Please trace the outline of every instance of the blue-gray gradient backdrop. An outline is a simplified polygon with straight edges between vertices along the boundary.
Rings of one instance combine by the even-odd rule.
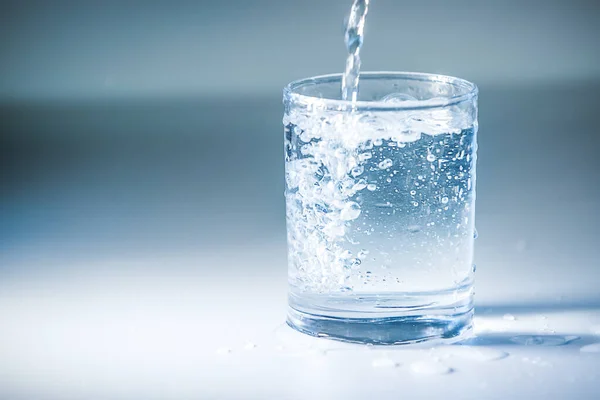
[[[52,292],[52,282],[68,276],[136,274],[194,276],[233,296],[234,285],[272,285],[282,295],[272,301],[284,303],[286,280],[281,88],[292,79],[341,71],[344,65],[342,26],[350,0],[96,1],[8,1],[0,4],[0,285],[6,298],[18,305],[7,288],[20,286],[23,297],[41,289]],[[600,2],[596,0],[423,0],[419,1],[373,0],[367,23],[363,55],[364,70],[400,70],[442,73],[469,79],[480,86],[480,118],[477,213],[477,301],[507,303],[519,296],[599,304],[600,180],[600,124]],[[3,326],[17,323],[3,313]],[[13,395],[23,388],[11,382]]]
[[[72,253],[104,253],[109,248],[127,252],[152,246],[154,251],[171,251],[181,246],[229,245],[236,236],[242,241],[283,239],[283,173],[281,143],[281,88],[289,81],[306,76],[341,71],[344,61],[342,25],[349,1],[84,1],[4,1],[0,15],[1,189],[0,227],[1,271],[10,270],[11,260],[45,254],[60,258]],[[374,0],[369,16],[363,55],[364,70],[410,70],[450,74],[472,80],[481,87],[480,223],[485,212],[509,212],[510,204],[488,194],[491,189],[513,201],[524,195],[524,181],[555,174],[551,186],[556,189],[582,182],[581,190],[597,190],[595,144],[600,142],[593,119],[600,78],[600,4],[596,1],[453,1],[451,5],[443,0],[411,1]],[[580,173],[568,176],[566,169],[580,166]],[[573,199],[588,198],[582,193]]]

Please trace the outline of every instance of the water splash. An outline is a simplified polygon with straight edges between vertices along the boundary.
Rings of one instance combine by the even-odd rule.
[[[363,41],[363,36],[365,20],[368,10],[369,0],[354,0],[351,9],[345,32],[345,42],[348,53],[348,57],[346,63],[345,71],[342,77],[342,99],[354,102],[357,100],[360,68],[360,51]]]

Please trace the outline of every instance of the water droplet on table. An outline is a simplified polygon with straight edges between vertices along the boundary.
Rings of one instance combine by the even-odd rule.
[[[399,366],[400,364],[393,360],[388,358],[377,358],[379,359],[374,359],[372,362],[372,366],[375,368],[394,368]]]
[[[492,347],[479,347],[481,346],[476,344],[481,342],[475,338],[462,342],[466,344],[444,346],[434,349],[433,350],[434,354],[445,359],[452,357],[458,357],[470,360],[483,362],[499,360],[503,359],[509,356],[509,353]]]
[[[595,343],[587,345],[581,347],[580,350],[580,352],[589,353],[600,353],[600,343]]]
[[[430,360],[432,361],[420,361],[412,363],[410,367],[411,371],[418,374],[431,375],[436,375],[449,374],[455,371],[451,368],[438,361]]]
[[[498,349],[481,347],[479,348],[469,347],[465,347],[465,350],[460,356],[471,360],[484,362],[500,360],[508,357],[509,353]]]
[[[557,335],[518,335],[520,336],[515,336],[510,339],[513,343],[529,346],[558,346],[565,345],[580,338],[578,336],[570,335],[565,336]]]
[[[358,258],[363,259],[369,254],[369,251],[365,249],[363,249],[359,251],[357,255]]]

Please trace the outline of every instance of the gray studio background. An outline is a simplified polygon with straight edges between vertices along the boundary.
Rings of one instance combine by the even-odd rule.
[[[341,71],[345,62],[341,26],[351,1],[56,1],[3,1],[0,14],[0,279],[49,276],[61,269],[80,271],[105,268],[104,260],[134,260],[190,254],[191,263],[166,262],[157,268],[175,272],[179,268],[236,277],[274,274],[285,285],[285,229],[284,222],[281,88],[289,81],[306,76]],[[496,290],[493,282],[497,277],[514,276],[543,290],[581,297],[596,290],[593,278],[575,292],[568,282],[573,273],[599,275],[592,262],[598,255],[598,137],[597,118],[600,83],[600,7],[598,1],[491,1],[441,0],[411,1],[373,0],[368,19],[362,65],[365,70],[407,70],[444,73],[472,80],[480,86],[480,147],[478,193],[478,286],[484,294]],[[505,248],[544,248],[545,274],[520,267],[523,256],[508,255]],[[243,261],[214,264],[205,260],[235,254]],[[134,268],[125,261],[116,268]],[[512,284],[503,287],[509,297]]]

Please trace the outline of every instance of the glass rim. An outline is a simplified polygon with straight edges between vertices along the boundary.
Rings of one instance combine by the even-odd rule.
[[[315,85],[339,81],[341,86],[342,73],[338,73],[322,75],[296,80],[285,86],[283,91],[284,101],[299,105],[312,106],[319,105],[327,109],[344,110],[398,111],[427,109],[445,107],[476,99],[478,95],[478,87],[473,83],[464,79],[451,76],[430,73],[395,71],[366,71],[359,74],[360,79],[374,80],[397,79],[440,83],[457,87],[463,89],[459,94],[443,97],[439,97],[423,100],[407,100],[400,103],[394,103],[377,100],[359,100],[355,101],[312,96],[300,93],[297,90],[310,84]]]

